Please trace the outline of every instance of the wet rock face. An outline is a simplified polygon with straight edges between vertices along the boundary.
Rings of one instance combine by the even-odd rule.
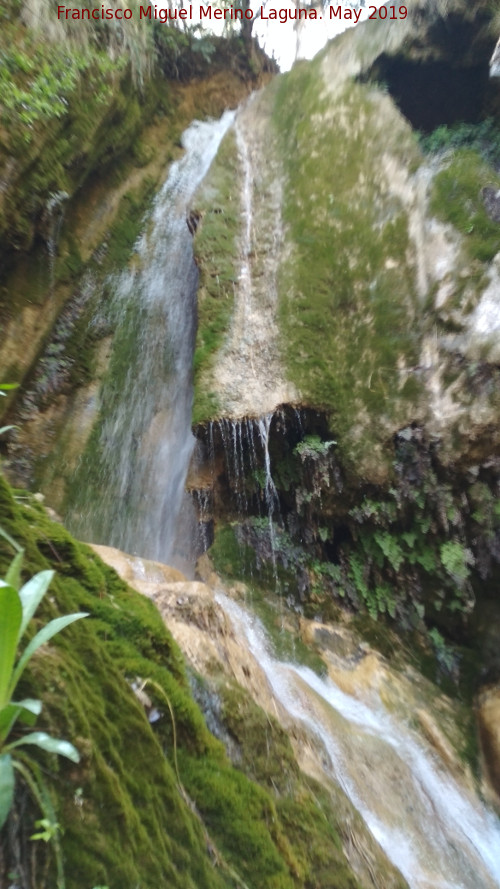
[[[463,645],[478,644],[482,652],[474,667],[474,685],[499,676],[495,651],[486,645],[487,622],[482,621],[483,603],[493,596],[500,574],[500,463],[491,456],[476,463],[473,456],[462,455],[453,467],[444,462],[440,443],[423,427],[415,424],[401,429],[393,438],[390,484],[376,486],[351,473],[344,467],[324,414],[285,407],[264,419],[226,420],[199,429],[199,464],[192,469],[190,482],[200,521],[200,551],[211,548],[217,569],[227,576],[266,585],[307,616],[331,618],[340,605],[369,614],[374,618],[385,615],[401,629],[431,631],[440,677],[455,686],[470,668],[444,639]]]

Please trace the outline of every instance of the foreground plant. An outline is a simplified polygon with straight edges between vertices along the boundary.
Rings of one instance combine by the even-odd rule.
[[[55,738],[42,731],[34,731],[12,739],[12,731],[18,722],[28,726],[33,726],[42,709],[42,702],[37,699],[26,698],[20,701],[14,700],[15,690],[30,659],[40,647],[67,626],[88,614],[82,612],[56,618],[40,629],[26,646],[16,663],[17,650],[32,617],[47,591],[54,574],[54,571],[43,571],[37,574],[21,587],[21,570],[23,555],[21,550],[15,557],[4,579],[0,581],[0,828],[5,824],[13,802],[16,770],[22,775],[42,809],[45,818],[53,820],[52,812],[47,813],[46,795],[39,779],[39,771],[35,763],[30,764],[20,749],[30,745],[46,751],[64,756],[75,762],[79,762],[79,755],[74,746],[67,741]]]

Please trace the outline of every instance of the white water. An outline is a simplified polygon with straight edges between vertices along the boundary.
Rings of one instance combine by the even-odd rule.
[[[238,636],[243,639],[264,671],[274,695],[292,718],[302,724],[324,753],[324,771],[338,782],[363,817],[370,830],[395,866],[401,871],[412,889],[491,889],[500,887],[500,823],[494,814],[439,767],[432,754],[408,727],[396,721],[379,700],[367,704],[343,692],[329,679],[320,678],[308,668],[278,661],[271,654],[264,630],[257,618],[223,594],[217,593],[217,600],[231,620]]]
[[[185,481],[194,441],[191,431],[192,388],[192,360],[196,327],[197,270],[193,259],[192,240],[186,222],[190,201],[209,168],[221,141],[234,119],[234,112],[226,112],[218,122],[194,122],[183,135],[184,156],[170,167],[169,175],[157,198],[146,230],[137,244],[134,266],[117,277],[112,306],[115,344],[131,343],[133,359],[123,375],[122,391],[115,393],[116,381],[104,387],[102,398],[106,414],[102,422],[97,461],[87,469],[100,495],[81,500],[68,518],[71,529],[85,539],[116,546],[126,551],[188,568],[192,535]]]

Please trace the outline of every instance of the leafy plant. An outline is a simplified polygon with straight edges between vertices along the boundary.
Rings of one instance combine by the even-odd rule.
[[[16,656],[19,645],[36,610],[46,593],[53,577],[54,571],[41,571],[21,587],[21,572],[23,553],[21,549],[14,558],[4,579],[0,581],[0,829],[8,817],[13,801],[16,769],[28,784],[43,812],[43,822],[50,825],[50,833],[54,834],[55,819],[44,803],[44,794],[39,782],[37,769],[30,769],[20,751],[23,746],[35,746],[42,750],[64,756],[75,762],[79,762],[79,754],[72,744],[67,741],[55,738],[42,731],[34,731],[12,739],[13,729],[18,722],[33,726],[42,709],[42,702],[36,699],[26,698],[20,701],[14,699],[15,690],[29,661],[38,649],[64,628],[88,614],[81,612],[56,618],[41,628],[28,643],[16,663]]]
[[[337,441],[322,441],[318,435],[307,435],[303,440],[296,445],[294,452],[300,456],[302,460],[309,458],[315,460],[322,456],[328,454],[331,447],[336,445]]]
[[[456,581],[462,581],[467,579],[469,575],[469,570],[468,565],[474,562],[472,555],[461,543],[454,541],[449,541],[442,544],[440,549],[441,561],[446,572]]]
[[[422,149],[427,153],[433,153],[445,150],[453,150],[466,147],[474,149],[489,163],[496,164],[500,163],[500,129],[493,118],[489,118],[475,124],[461,122],[450,126],[442,125],[438,127],[430,134],[420,134],[419,139]]]
[[[394,571],[398,571],[404,559],[404,555],[398,542],[395,536],[389,532],[375,532],[374,539],[391,565]]]
[[[444,670],[445,673],[452,675],[455,667],[456,667],[456,657],[451,646],[448,645],[437,628],[431,628],[428,634],[432,644],[436,658],[440,667]]]

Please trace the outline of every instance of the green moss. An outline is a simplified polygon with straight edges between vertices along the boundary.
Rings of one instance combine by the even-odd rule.
[[[374,441],[384,436],[384,428],[404,414],[406,401],[414,399],[418,384],[414,381],[409,392],[398,385],[398,363],[413,365],[418,355],[418,335],[415,329],[413,271],[407,259],[409,245],[407,211],[388,195],[382,171],[374,161],[383,147],[405,162],[418,154],[409,131],[395,124],[388,143],[388,113],[379,94],[351,82],[336,99],[324,95],[319,61],[306,66],[299,66],[278,81],[274,117],[281,141],[286,173],[284,217],[290,249],[280,275],[280,325],[288,373],[307,402],[328,410],[346,465],[369,453]]]
[[[261,561],[257,565],[256,554],[253,548],[239,541],[236,532],[237,526],[218,526],[210,552],[216,572],[228,580],[241,580],[245,582],[253,610],[263,623],[276,655],[284,660],[291,660],[309,667],[321,676],[325,673],[325,663],[310,647],[302,642],[297,628],[290,630],[292,616],[287,612],[286,627],[282,598],[284,589],[288,592],[291,586],[290,576],[296,577],[294,572],[282,569],[279,565]],[[262,520],[265,526],[267,532],[267,520]],[[276,528],[276,534],[281,533]]]
[[[299,776],[299,771],[288,736],[275,719],[263,712],[242,689],[236,686],[225,685],[219,690],[222,702],[221,715],[223,722],[238,745],[240,765],[244,772],[262,785],[281,794],[287,792]]]
[[[190,794],[194,796],[209,830],[218,840],[219,846],[228,859],[232,861],[245,880],[264,889],[292,889],[294,882],[275,844],[277,832],[275,807],[269,794],[248,781],[243,775],[227,767],[205,762],[187,762],[182,759],[180,765]]]
[[[265,785],[278,776],[276,761],[267,771],[262,748],[253,765],[253,779],[232,767],[221,743],[211,735],[191,694],[181,655],[152,602],[132,590],[85,545],[76,542],[62,526],[51,521],[41,506],[24,493],[18,504],[0,476],[0,525],[25,547],[24,580],[40,569],[55,567],[56,575],[35,623],[70,611],[87,610],[91,617],[62,634],[34,658],[21,692],[42,698],[44,705],[40,727],[74,742],[83,757],[77,767],[48,756],[41,762],[48,786],[57,802],[57,818],[65,829],[61,839],[68,889],[85,889],[98,885],[151,889],[166,885],[183,889],[227,889],[241,885],[241,876],[251,889],[309,889],[310,881],[297,870],[295,852],[285,835],[275,802]],[[153,728],[129,684],[135,680],[153,682],[145,687],[161,717]],[[273,722],[272,737],[279,742],[273,755],[287,764],[291,776],[298,774],[286,737]],[[0,571],[4,571],[12,556],[8,542],[0,537]],[[331,858],[341,876],[347,867],[335,841]],[[243,726],[234,713],[235,697],[228,694],[227,707],[233,711],[232,730],[243,735]],[[356,886],[355,882],[316,882],[316,887]],[[253,715],[248,743],[254,742],[258,719]],[[9,853],[4,837],[3,853],[7,868]],[[201,815],[194,815],[185,790]],[[44,854],[35,843],[32,855]]]
[[[333,889],[353,889],[359,885],[346,863],[341,844],[345,827],[343,823],[349,805],[341,791],[330,787],[330,793],[299,771],[288,736],[273,717],[256,705],[241,688],[225,684],[219,691],[222,703],[221,712],[222,721],[237,745],[236,760],[239,768],[266,788],[274,800],[278,830],[281,834],[280,844],[289,860],[294,878],[294,884],[307,887],[324,886]],[[358,816],[353,814],[355,830],[359,829]]]
[[[162,749],[167,742],[172,756],[172,725],[166,716],[162,732],[153,732],[128,683],[138,675],[147,678],[154,675],[169,696],[178,722],[180,744],[185,740],[189,751],[221,757],[222,751],[209,733],[188,691],[181,656],[152,604],[130,590],[87,548],[76,543],[62,527],[50,522],[39,507],[32,504],[17,509],[0,479],[0,510],[2,526],[26,547],[26,575],[54,563],[58,567],[47,609],[52,614],[83,609],[92,613],[79,632],[68,633],[35,660],[27,689],[44,699],[43,727],[73,739],[83,754],[81,766],[71,770],[50,761],[51,785],[59,801],[60,819],[64,826],[63,848],[69,889],[103,884],[135,887],[137,883],[156,888],[166,878],[171,886],[223,886],[225,882],[213,873],[205,852],[202,829],[184,805],[171,766]],[[8,558],[7,547],[2,545],[0,557],[4,567]],[[78,806],[73,800],[78,788]]]
[[[465,236],[465,245],[470,259],[485,262],[490,262],[500,249],[500,226],[488,216],[481,198],[482,187],[491,186],[496,189],[500,188],[500,176],[472,149],[459,149],[453,155],[448,165],[436,177],[434,181],[431,204],[432,211],[443,220],[452,224]]]
[[[255,552],[248,546],[239,543],[234,526],[217,526],[215,539],[210,550],[210,554],[213,560],[216,571],[224,577],[242,579],[250,576],[256,571],[256,559]]]
[[[242,772],[265,788],[257,799],[242,798],[241,803],[251,808],[257,805],[266,806],[269,830],[288,865],[289,874],[277,868],[271,856],[267,861],[268,872],[263,874],[262,885],[275,887],[324,886],[333,889],[354,889],[359,885],[346,863],[341,844],[342,825],[339,813],[344,810],[346,802],[341,793],[332,790],[333,798],[314,781],[306,777],[299,770],[288,736],[273,717],[266,713],[238,686],[224,682],[217,690],[221,703],[220,720],[236,745],[234,761]],[[219,778],[215,777],[210,787],[204,790],[216,813],[215,798]],[[239,819],[239,803],[234,809],[234,818]],[[247,875],[251,880],[253,875],[249,871]]]
[[[194,361],[195,382],[193,420],[195,424],[216,416],[218,402],[216,393],[207,388],[207,379],[216,354],[228,329],[234,302],[234,294],[238,273],[238,240],[240,213],[240,199],[239,166],[234,132],[230,131],[225,137],[202,189],[197,205],[202,218],[194,241],[195,257],[200,270],[200,282],[198,302],[198,327]]]

